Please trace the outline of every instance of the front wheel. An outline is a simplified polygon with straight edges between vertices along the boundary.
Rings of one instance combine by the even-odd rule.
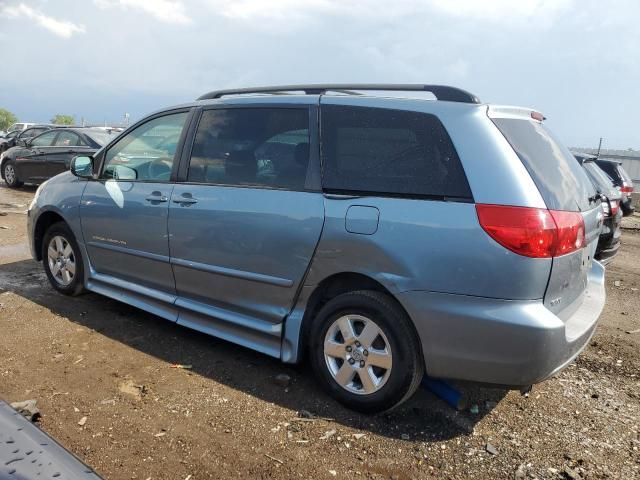
[[[14,165],[11,161],[7,161],[3,167],[3,176],[7,185],[12,188],[16,188],[20,187],[23,183],[18,178],[16,170]]]
[[[49,227],[43,239],[42,255],[45,272],[52,286],[62,294],[73,296],[83,293],[83,263],[79,248],[72,232],[66,223],[58,222]]]
[[[424,363],[418,339],[410,320],[402,309],[388,295],[373,291],[356,291],[337,296],[324,305],[316,317],[310,331],[310,352],[312,366],[323,387],[336,399],[348,407],[364,413],[377,413],[393,409],[412,396],[424,375]]]

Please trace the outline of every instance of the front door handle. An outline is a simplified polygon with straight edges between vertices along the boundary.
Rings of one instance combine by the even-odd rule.
[[[163,195],[159,192],[155,190],[152,194],[146,197],[145,200],[151,202],[156,202],[160,203],[168,201],[168,197],[167,197]]]
[[[198,202],[198,200],[192,197],[193,196],[189,193],[184,193],[179,197],[177,197],[173,198],[173,202],[178,204],[189,205],[194,204]]]

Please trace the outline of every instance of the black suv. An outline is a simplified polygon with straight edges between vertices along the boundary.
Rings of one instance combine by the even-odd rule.
[[[633,202],[632,194],[634,190],[633,182],[629,174],[623,169],[621,162],[611,160],[597,159],[596,162],[599,167],[612,179],[613,183],[622,193],[621,206],[624,216],[632,215],[635,209]]]
[[[601,196],[604,218],[602,231],[599,237],[597,248],[595,254],[595,258],[605,265],[611,262],[616,254],[620,246],[622,212],[621,207],[621,201],[623,194],[614,185],[610,177],[600,168],[596,162],[596,157],[588,154],[576,154],[575,157],[582,166],[596,189],[597,193]]]

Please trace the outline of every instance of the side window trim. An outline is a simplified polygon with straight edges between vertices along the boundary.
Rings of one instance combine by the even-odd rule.
[[[255,109],[259,108],[270,109],[304,109],[309,111],[309,162],[305,179],[304,191],[321,192],[321,179],[319,127],[320,116],[318,104],[266,103],[268,104],[227,104],[211,105],[204,107],[196,107],[194,110],[181,157],[176,181],[187,185],[208,185],[233,188],[247,188],[271,190],[297,190],[285,187],[277,187],[265,185],[236,185],[211,183],[191,182],[188,179],[189,167],[197,130],[201,119],[205,111],[214,110],[245,109]]]
[[[180,182],[186,182],[188,177],[188,172],[191,154],[197,130],[203,111],[202,107],[197,107],[192,110],[189,120],[189,124],[187,129],[185,129],[185,136],[184,143],[182,147],[181,154],[178,164],[175,181]]]
[[[103,177],[106,159],[110,149],[117,145],[120,141],[139,127],[158,118],[175,114],[183,113],[187,113],[187,117],[180,136],[177,146],[171,173],[170,178],[168,182],[160,182],[157,180],[127,180],[127,182],[150,183],[175,183],[179,164],[180,164],[187,130],[190,126],[196,109],[195,107],[182,108],[174,109],[155,113],[140,120],[118,135],[116,139],[109,144],[107,148],[100,149],[100,155],[98,160],[99,168],[94,178],[101,181],[107,180]],[[108,179],[110,180],[119,181],[118,179]]]

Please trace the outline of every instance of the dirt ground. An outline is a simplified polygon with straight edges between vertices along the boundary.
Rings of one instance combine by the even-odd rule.
[[[530,395],[461,385],[470,407],[459,413],[424,390],[392,414],[370,417],[350,412],[330,399],[318,387],[307,366],[291,367],[265,356],[186,329],[116,301],[92,294],[70,299],[59,295],[49,286],[41,266],[30,259],[26,239],[26,208],[36,189],[8,190],[3,183],[0,187],[0,397],[10,402],[36,398],[43,415],[39,425],[108,480],[112,479],[302,478],[397,479],[426,478],[467,479],[640,478],[640,231],[624,230],[622,250],[607,271],[607,304],[594,339],[577,361],[555,378],[534,387]],[[292,377],[289,387],[274,381],[280,373]],[[177,365],[190,365],[191,369],[173,368]]]

